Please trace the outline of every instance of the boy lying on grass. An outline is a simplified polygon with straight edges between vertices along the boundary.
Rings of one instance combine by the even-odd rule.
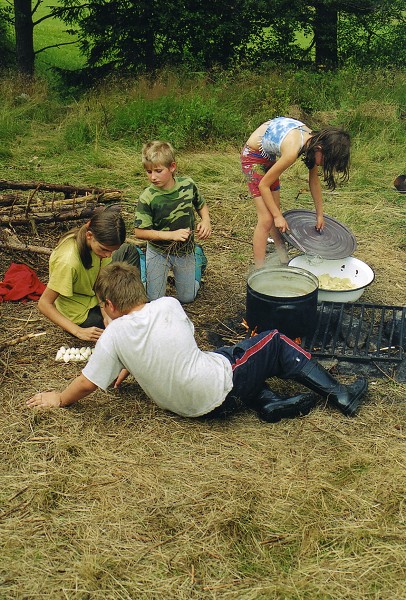
[[[317,400],[310,394],[300,394],[290,398],[281,398],[265,385],[265,380],[273,376],[294,380],[317,392],[347,415],[353,415],[367,389],[367,381],[363,378],[348,386],[340,384],[299,346],[276,330],[267,331],[230,347],[223,347],[213,351],[201,351],[196,344],[193,326],[178,300],[169,296],[148,302],[138,269],[125,263],[115,262],[102,269],[94,287],[106,313],[112,320],[97,342],[94,352],[80,375],[61,392],[53,391],[35,394],[26,404],[30,407],[56,408],[68,406],[87,396],[99,387],[105,390],[114,382],[116,389],[130,372],[148,396],[160,407],[184,417],[222,417],[233,413],[243,406],[254,409],[262,419],[272,422],[309,413]]]

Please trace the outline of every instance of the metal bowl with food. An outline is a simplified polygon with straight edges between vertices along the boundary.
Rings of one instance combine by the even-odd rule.
[[[320,257],[305,254],[297,256],[289,261],[289,266],[305,269],[315,275],[319,279],[318,302],[326,301],[331,302],[354,302],[358,300],[366,289],[374,280],[375,274],[372,268],[364,262],[352,256],[340,259],[324,259]]]

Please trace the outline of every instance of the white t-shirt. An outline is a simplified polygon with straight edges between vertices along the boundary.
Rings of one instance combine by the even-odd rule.
[[[123,367],[131,373],[148,396],[159,406],[182,416],[195,417],[206,414],[221,404],[233,386],[231,365],[225,356],[212,352],[204,352],[199,349],[194,338],[194,327],[178,301],[171,297],[163,297],[147,304],[141,309],[112,321],[97,342],[95,350],[83,371],[83,375],[93,383],[104,390],[116,379]]]

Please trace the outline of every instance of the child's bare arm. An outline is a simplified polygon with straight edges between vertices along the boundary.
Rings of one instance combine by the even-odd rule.
[[[198,238],[203,240],[209,238],[212,232],[211,223],[209,214],[209,210],[207,204],[204,204],[201,209],[197,211],[201,219],[201,221],[197,224],[196,231],[197,229]]]
[[[286,232],[288,225],[282,214],[281,210],[276,204],[270,189],[271,185],[277,180],[284,171],[294,163],[298,156],[291,152],[288,152],[281,156],[262,178],[258,186],[263,200],[266,206],[273,217],[275,226],[282,232]]]
[[[316,230],[321,231],[324,227],[323,205],[322,194],[322,190],[318,173],[318,167],[316,166],[309,170],[309,186],[312,197],[314,202],[316,213]]]
[[[185,242],[189,237],[191,232],[190,228],[180,229],[172,231],[165,231],[150,229],[134,228],[134,234],[138,239],[154,241],[154,240],[169,241],[178,241]]]
[[[97,386],[90,381],[82,374],[71,382],[67,388],[61,392],[54,391],[38,393],[36,394],[26,402],[27,406],[33,408],[37,407],[44,408],[59,408],[68,406],[85,397],[96,390]]]
[[[58,293],[48,287],[46,288],[38,302],[38,308],[42,314],[55,324],[74,336],[82,340],[96,342],[102,333],[103,329],[96,327],[82,328],[59,312],[54,304],[60,293]]]

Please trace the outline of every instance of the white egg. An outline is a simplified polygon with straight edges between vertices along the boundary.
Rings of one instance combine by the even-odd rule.
[[[63,359],[65,363],[69,362],[70,358],[70,355],[66,353],[65,353],[63,357]]]

